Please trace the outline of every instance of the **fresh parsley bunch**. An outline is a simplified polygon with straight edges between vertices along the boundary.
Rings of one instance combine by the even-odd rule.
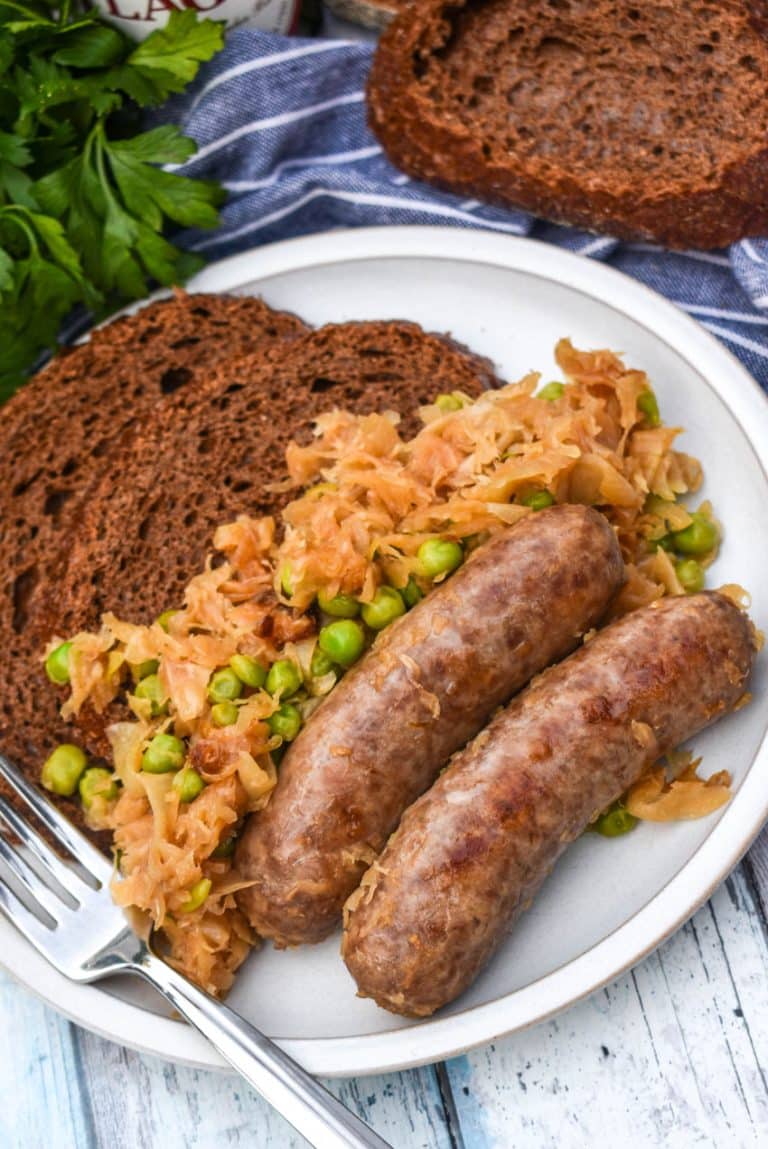
[[[173,12],[167,25],[137,45],[93,11],[74,9],[72,0],[49,5],[45,0],[0,0],[0,401],[18,387],[41,352],[54,347],[62,319],[80,302],[102,318],[122,302],[146,295],[150,281],[165,285],[183,281],[203,263],[173,246],[164,235],[170,225],[214,227],[223,193],[218,185],[175,175],[156,165],[182,162],[195,153],[196,144],[170,125],[139,133],[140,108],[158,105],[192,81],[201,63],[211,58],[223,44],[223,24],[199,22],[194,11]]]

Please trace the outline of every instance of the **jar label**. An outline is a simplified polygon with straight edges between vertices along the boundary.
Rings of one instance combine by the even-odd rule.
[[[95,0],[96,5],[107,19],[133,38],[140,40],[167,23],[170,14],[174,11],[194,10],[204,17],[225,21],[228,26],[243,24],[266,31],[284,33],[292,32],[298,17],[300,0]]]

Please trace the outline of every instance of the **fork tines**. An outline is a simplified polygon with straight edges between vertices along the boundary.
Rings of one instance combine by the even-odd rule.
[[[108,884],[112,874],[112,865],[23,775],[4,755],[0,752],[0,775],[26,804],[51,835],[71,856],[81,869],[78,875],[95,889],[100,884]],[[26,846],[58,877],[56,863],[63,868],[63,864],[38,833],[5,803],[3,816],[7,822],[8,811],[14,821],[13,831]],[[69,876],[76,871],[67,867],[66,872]],[[51,864],[51,857],[55,858],[55,863]]]

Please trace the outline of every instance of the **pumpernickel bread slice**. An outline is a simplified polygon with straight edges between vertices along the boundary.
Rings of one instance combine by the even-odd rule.
[[[212,367],[223,358],[250,353],[264,354],[308,329],[295,316],[276,312],[256,297],[179,294],[171,298],[156,302],[93,333],[90,340],[56,359],[3,407],[0,449],[0,637],[8,625],[19,634],[24,628],[29,597],[44,575],[44,564],[57,547],[59,530],[67,524],[68,512],[112,453],[108,445],[131,428],[139,428],[152,416],[157,403],[171,394],[206,379]]]
[[[0,693],[0,748],[37,778],[41,763],[56,743],[71,737],[71,729],[58,718],[58,702],[39,662],[43,633],[35,623],[35,602],[48,603],[57,595],[58,554],[71,548],[80,518],[83,493],[115,456],[114,444],[154,419],[156,409],[175,395],[206,382],[213,366],[227,355],[249,353],[263,357],[308,329],[297,317],[274,311],[256,297],[176,294],[94,332],[88,342],[62,354],[3,407],[0,428],[0,647],[3,651],[3,689]],[[119,484],[119,473],[110,469],[109,484]]]
[[[166,404],[166,410],[114,456],[102,459],[103,473],[84,502],[81,525],[64,554],[57,585],[46,603],[45,630],[63,636],[98,624],[101,613],[108,609],[135,622],[148,621],[180,602],[186,583],[202,566],[216,526],[241,514],[275,513],[294,496],[292,492],[274,493],[268,486],[287,477],[283,452],[291,438],[310,439],[313,418],[336,406],[359,412],[397,410],[406,435],[418,430],[417,409],[441,391],[459,389],[473,396],[498,383],[490,362],[463,349],[447,337],[426,334],[417,324],[402,322],[353,322],[328,326],[295,340],[276,361],[266,364],[257,356],[225,361],[213,372],[203,392],[182,391]],[[105,753],[104,720],[115,720],[116,710],[100,717],[86,707],[77,726],[93,753]]]
[[[405,7],[383,35],[374,60],[368,91],[370,123],[392,161],[407,173],[447,189],[624,238],[652,238],[672,247],[716,248],[768,228],[768,4],[763,0],[653,0],[420,0]]]
[[[96,622],[106,608],[140,623],[179,602],[187,581],[202,566],[216,526],[241,514],[273,513],[295,496],[290,492],[275,494],[268,486],[287,477],[283,452],[291,438],[309,439],[313,419],[324,410],[340,407],[359,412],[397,410],[406,435],[418,429],[417,409],[441,390],[460,389],[473,395],[497,382],[491,364],[444,337],[426,334],[417,324],[404,322],[354,322],[328,326],[295,340],[279,359],[266,364],[257,355],[223,362],[211,375],[204,390],[179,393],[162,413],[114,457],[102,459],[103,474],[87,498],[77,535],[68,546],[56,591],[49,601],[48,627],[61,633]]]

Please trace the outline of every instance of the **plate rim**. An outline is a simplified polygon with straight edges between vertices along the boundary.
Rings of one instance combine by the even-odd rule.
[[[504,996],[453,1015],[430,1019],[389,1032],[341,1037],[279,1040],[279,1044],[312,1072],[328,1077],[370,1075],[432,1063],[529,1027],[563,1011],[631,968],[675,932],[706,900],[746,852],[768,816],[768,779],[761,789],[761,765],[768,763],[768,729],[763,735],[745,777],[722,817],[689,859],[643,907],[608,936],[556,970]],[[211,264],[186,285],[189,292],[226,292],[279,274],[371,259],[444,259],[530,273],[575,290],[621,311],[669,346],[703,376],[740,425],[764,473],[768,472],[768,402],[759,384],[723,344],[686,313],[652,289],[612,267],[534,239],[439,226],[398,226],[340,230],[287,240],[248,251]],[[151,1012],[96,987],[71,983],[46,963],[4,918],[0,918],[0,964],[19,982],[74,1023],[132,1049],[196,1068],[228,1068],[211,1046],[189,1026]]]

